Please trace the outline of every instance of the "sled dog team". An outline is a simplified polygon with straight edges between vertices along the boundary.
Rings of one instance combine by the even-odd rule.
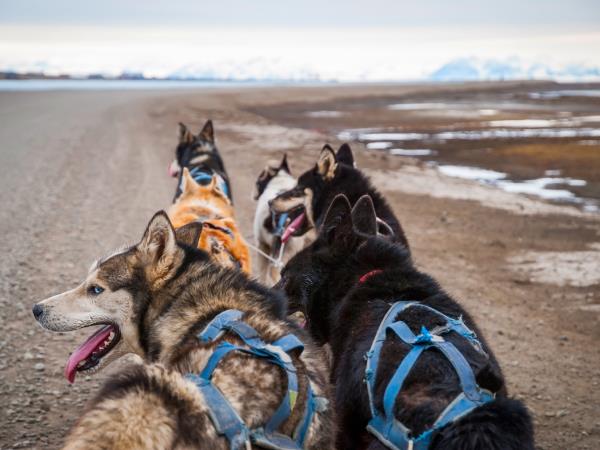
[[[142,358],[144,364],[132,364],[111,377],[85,409],[66,439],[66,449],[343,449],[420,450],[433,449],[534,449],[533,425],[525,405],[509,397],[498,360],[470,315],[429,276],[414,266],[405,232],[390,205],[356,166],[351,148],[346,143],[336,151],[326,144],[312,168],[293,178],[286,158],[268,163],[256,180],[254,234],[257,254],[255,272],[264,285],[252,278],[249,247],[237,226],[230,179],[216,145],[212,121],[208,121],[197,136],[181,123],[176,155],[167,172],[179,179],[173,205],[153,216],[138,243],[95,261],[80,286],[35,304],[32,313],[43,328],[60,333],[96,325],[100,327],[68,357],[64,375],[72,383],[78,375],[94,373],[130,352]]]

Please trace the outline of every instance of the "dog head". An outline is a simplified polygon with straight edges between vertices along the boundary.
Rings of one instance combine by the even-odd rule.
[[[196,182],[192,177],[188,169],[184,167],[181,179],[180,188],[182,193],[176,200],[174,204],[169,208],[168,213],[175,228],[183,226],[193,221],[202,220],[208,217],[234,217],[234,211],[230,200],[220,187],[224,185],[221,177],[217,174],[213,175],[210,183],[206,185],[202,185]]]
[[[255,201],[261,196],[271,181],[281,173],[283,172],[290,176],[291,174],[287,160],[287,154],[284,154],[282,161],[278,163],[274,161],[269,161],[266,167],[262,170],[257,179],[255,183],[255,189],[253,197]]]
[[[279,195],[270,202],[271,209],[275,228],[280,228],[283,214],[288,224],[303,215],[302,222],[293,233],[294,237],[303,235],[311,229],[315,228],[316,221],[319,215],[320,204],[323,200],[323,192],[329,185],[333,184],[345,166],[354,167],[354,158],[349,144],[342,144],[337,153],[328,145],[324,146],[317,162],[313,168],[307,171],[300,176],[294,188]]]
[[[216,153],[217,151],[215,144],[213,124],[211,120],[208,120],[198,135],[196,136],[190,132],[186,125],[179,123],[179,141],[174,159],[169,166],[168,172],[171,177],[179,177],[182,168],[192,165],[198,165],[205,161],[208,161],[211,157],[210,153]]]
[[[161,211],[151,219],[141,240],[137,245],[121,250],[106,258],[100,259],[92,265],[84,281],[76,288],[44,300],[33,306],[33,314],[42,327],[52,331],[64,332],[97,325],[101,326],[69,356],[64,375],[72,383],[77,373],[88,374],[96,372],[121,356],[132,352],[143,358],[147,356],[147,345],[145,332],[155,313],[159,301],[157,295],[176,274],[191,247],[196,247],[201,231],[201,223],[194,223],[175,231],[165,213]],[[198,257],[208,260],[209,256],[197,250]]]
[[[277,288],[285,291],[288,296],[290,313],[300,311],[304,313],[309,329],[315,338],[322,343],[327,342],[326,323],[334,305],[332,299],[344,297],[336,295],[339,289],[347,289],[346,280],[354,270],[348,268],[358,267],[356,251],[362,243],[379,235],[376,215],[372,200],[368,195],[361,197],[352,209],[346,196],[340,194],[334,199],[328,210],[316,240],[310,245],[292,257],[282,271]]]

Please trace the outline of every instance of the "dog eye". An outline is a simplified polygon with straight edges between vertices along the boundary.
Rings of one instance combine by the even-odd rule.
[[[105,289],[97,285],[93,285],[88,288],[88,292],[92,295],[97,295],[101,294],[104,290]]]

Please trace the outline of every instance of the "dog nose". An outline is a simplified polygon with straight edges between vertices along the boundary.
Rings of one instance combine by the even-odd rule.
[[[43,308],[41,305],[37,304],[33,306],[32,311],[34,316],[36,320],[39,320],[39,318],[43,313]]]

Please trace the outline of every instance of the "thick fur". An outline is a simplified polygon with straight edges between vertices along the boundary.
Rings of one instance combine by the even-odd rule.
[[[364,378],[365,358],[379,325],[390,305],[397,301],[418,301],[452,317],[462,316],[467,326],[476,332],[488,356],[481,354],[463,338],[452,332],[447,337],[462,353],[472,367],[480,386],[497,394],[497,400],[478,408],[456,422],[435,433],[430,449],[530,450],[534,448],[532,423],[526,408],[520,401],[507,399],[504,379],[497,360],[470,315],[429,276],[416,269],[405,246],[377,236],[376,218],[371,198],[363,197],[352,211],[346,197],[340,195],[332,203],[317,240],[290,260],[284,269],[278,286],[286,291],[294,307],[304,311],[311,334],[321,344],[330,344],[333,357],[332,382],[335,386],[336,405],[339,421],[337,447],[345,449],[385,449],[383,445],[365,428],[371,417]],[[413,367],[396,401],[395,414],[417,436],[432,425],[444,408],[461,392],[458,377],[450,363],[442,354],[433,349],[424,352]],[[381,411],[383,393],[391,377],[410,348],[394,336],[389,336],[383,347],[376,377],[376,403]],[[409,309],[398,315],[417,335],[422,325],[430,329],[445,324],[437,315],[421,309]],[[358,278],[374,270],[382,270],[361,283]]]
[[[324,147],[318,160],[314,167],[302,174],[294,188],[277,196],[271,203],[271,209],[275,214],[288,213],[296,216],[304,210],[307,216],[302,228],[295,235],[301,235],[312,229],[318,229],[332,200],[339,194],[345,194],[353,204],[363,195],[369,195],[374,203],[379,225],[379,232],[401,243],[408,249],[408,243],[401,225],[387,202],[373,186],[367,176],[356,167],[349,144],[343,144],[336,154],[328,144]]]
[[[195,135],[183,123],[179,123],[179,141],[175,153],[175,159],[170,163],[168,171],[170,176],[178,177],[179,181],[174,200],[176,200],[181,193],[181,178],[183,168],[187,167],[190,171],[195,168],[210,175],[216,175],[222,182],[226,184],[226,188],[229,199],[233,204],[233,199],[230,181],[223,162],[215,142],[214,131],[212,121],[208,119],[199,134]]]
[[[176,229],[193,222],[201,222],[204,226],[198,242],[198,247],[206,251],[218,262],[227,267],[240,267],[245,273],[251,274],[251,260],[247,244],[237,226],[234,215],[234,210],[229,199],[220,189],[216,176],[213,176],[210,185],[200,185],[191,177],[187,167],[182,170],[181,184],[180,188],[181,194],[169,209],[168,214],[173,224]]]
[[[200,343],[195,335],[218,313],[231,308],[243,311],[245,321],[256,330],[263,341],[271,342],[288,333],[294,333],[306,344],[302,355],[291,355],[298,370],[299,392],[297,406],[280,430],[289,434],[301,420],[306,402],[306,388],[309,381],[316,395],[327,397],[326,365],[320,351],[312,344],[307,334],[286,320],[285,299],[252,281],[240,272],[217,266],[207,254],[193,246],[198,234],[189,229],[176,235],[165,213],[158,213],[151,221],[140,243],[97,262],[84,282],[76,289],[41,302],[36,317],[43,326],[57,332],[79,328],[81,324],[112,323],[119,327],[122,338],[115,348],[119,355],[134,352],[146,362],[112,377],[93,401],[69,435],[65,449],[154,449],[177,448],[228,449],[229,445],[224,437],[218,436],[208,414],[207,406],[195,385],[184,378],[184,374],[200,372],[220,340],[241,344],[236,335],[225,333],[216,343]],[[287,380],[278,367],[263,360],[235,352],[222,361],[214,373],[213,381],[247,424],[253,428],[264,424],[277,408],[285,392]],[[334,420],[332,408],[317,413],[308,433],[307,449],[332,449]],[[98,294],[90,294],[90,286],[101,286],[104,290]]]
[[[274,229],[269,202],[278,195],[293,188],[296,184],[296,179],[291,175],[286,154],[280,162],[270,161],[257,178],[254,197],[257,201],[253,227],[255,244],[260,250],[274,258],[278,259],[281,246],[281,238],[274,234]],[[268,285],[272,285],[278,281],[280,276],[278,268],[273,266],[268,259],[257,253],[257,273],[260,279]],[[281,263],[286,264],[292,256],[308,244],[309,234],[303,236],[290,238],[284,247]]]

